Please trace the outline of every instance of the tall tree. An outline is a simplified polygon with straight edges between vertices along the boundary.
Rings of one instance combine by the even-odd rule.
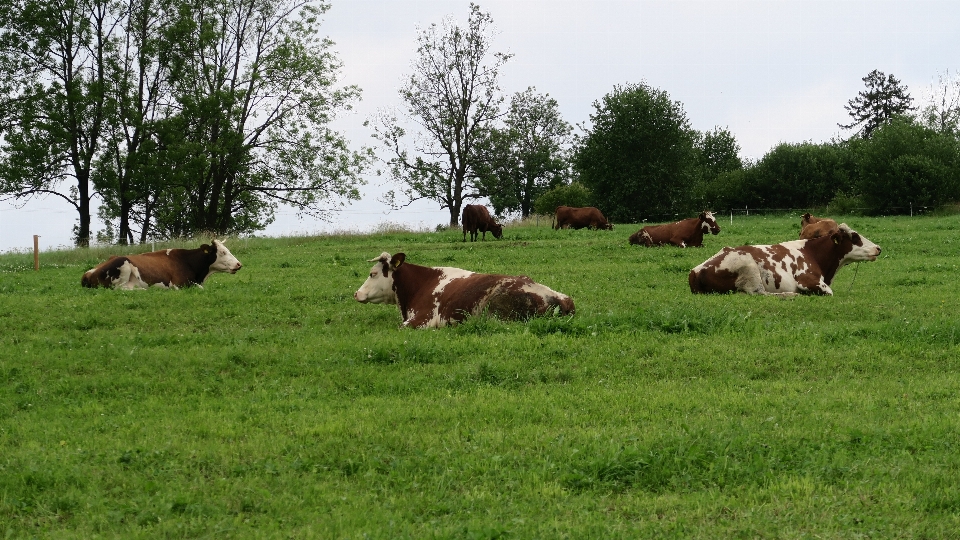
[[[537,198],[550,189],[566,183],[569,176],[569,167],[567,154],[572,128],[561,116],[557,102],[547,94],[538,94],[533,87],[512,96],[503,127],[493,128],[477,153],[477,168],[481,193],[488,196],[497,213],[518,212],[524,217],[530,216]]]
[[[116,113],[108,118],[109,128],[104,147],[104,153],[96,169],[94,183],[103,201],[99,214],[109,223],[114,219],[118,221],[116,237],[120,244],[134,243],[134,227],[139,225],[138,241],[144,243],[149,237],[152,211],[151,194],[155,202],[163,172],[159,169],[149,167],[157,150],[155,126],[168,112],[163,100],[170,98],[166,91],[169,68],[169,47],[162,38],[166,30],[173,22],[175,4],[161,0],[127,0],[123,24],[123,38],[118,44],[117,53],[108,65],[111,70],[109,93],[111,99],[116,105]]]
[[[909,95],[907,87],[891,74],[887,75],[877,70],[873,70],[862,79],[866,85],[866,89],[860,92],[844,106],[853,120],[850,124],[837,124],[844,129],[858,129],[858,134],[867,139],[878,127],[888,122],[896,116],[905,114],[913,110],[913,98]]]
[[[473,159],[475,148],[501,113],[500,108],[503,101],[498,84],[499,70],[512,55],[493,51],[492,17],[471,2],[467,26],[461,26],[448,16],[439,27],[434,23],[419,33],[417,59],[413,63],[413,72],[399,90],[404,104],[403,117],[419,128],[410,142],[404,124],[396,114],[381,112],[375,123],[374,134],[390,157],[385,159],[391,178],[400,185],[405,205],[421,199],[431,199],[450,211],[450,226],[457,226],[463,203],[481,196]],[[387,196],[392,203],[397,204],[392,192]],[[413,156],[407,146],[409,141],[413,146]]]
[[[697,134],[691,127],[680,103],[671,101],[668,93],[641,83],[617,87],[594,104],[595,111],[590,117],[592,125],[580,139],[576,148],[573,163],[582,183],[591,190],[596,205],[614,221],[633,222],[659,217],[663,214],[677,210],[685,203],[684,194],[690,190],[696,174],[696,154],[694,145]]]
[[[342,135],[330,129],[330,121],[360,96],[358,87],[335,87],[340,64],[328,39],[319,38],[320,16],[330,7],[328,2],[304,0],[183,0],[180,19],[166,38],[173,45],[171,74],[174,114],[169,118],[160,143],[172,173],[167,192],[187,205],[183,212],[166,213],[178,220],[185,220],[190,231],[241,232],[261,229],[272,221],[275,208],[282,203],[312,215],[326,215],[329,205],[341,204],[343,199],[359,199],[360,174],[369,160],[367,153],[351,151]],[[176,224],[158,224],[160,230],[182,227]]]
[[[950,71],[938,75],[938,82],[932,84],[925,96],[924,103],[920,108],[918,118],[923,125],[942,134],[957,134],[960,130],[960,78],[956,75],[951,76]]]
[[[107,59],[114,49],[117,29],[115,5],[109,0],[14,0],[0,8],[0,110],[0,179],[0,197],[17,200],[28,200],[34,197],[55,196],[69,203],[77,211],[78,221],[73,232],[77,246],[88,246],[90,237],[92,187],[91,180],[93,166],[102,146],[112,102],[107,97]],[[67,183],[68,193],[62,191]]]

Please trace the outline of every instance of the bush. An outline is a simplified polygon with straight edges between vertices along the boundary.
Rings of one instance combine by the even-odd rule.
[[[590,190],[578,182],[572,182],[572,183],[554,188],[546,192],[537,199],[534,204],[535,213],[543,215],[553,215],[558,206],[568,206],[577,207],[592,206],[593,204]]]

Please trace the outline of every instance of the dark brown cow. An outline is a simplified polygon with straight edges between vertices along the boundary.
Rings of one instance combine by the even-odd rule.
[[[496,239],[502,238],[502,225],[495,222],[486,207],[482,205],[468,205],[464,207],[462,214],[462,222],[464,241],[469,230],[471,242],[475,241],[479,235],[479,231],[483,233],[482,239],[485,240],[485,233],[489,230]]]
[[[367,279],[354,296],[360,303],[399,304],[404,326],[419,328],[437,328],[458,323],[468,316],[486,313],[504,319],[522,319],[537,315],[574,313],[574,302],[567,296],[535,282],[525,276],[513,276],[475,273],[457,268],[443,267],[425,267],[405,262],[405,253],[398,253],[392,256],[385,252],[378,257]]]
[[[613,226],[597,208],[593,207],[578,207],[558,206],[555,212],[555,216],[554,229],[568,228],[579,229],[586,227],[596,229],[603,229],[612,230]]]
[[[715,235],[721,231],[712,212],[704,211],[698,217],[686,219],[669,224],[645,226],[637,232],[630,236],[629,241],[630,245],[643,245],[647,247],[659,246],[669,244],[680,247],[702,247],[703,238],[705,233],[709,232]]]
[[[832,295],[831,283],[838,269],[851,262],[874,261],[881,252],[881,248],[842,223],[833,235],[812,239],[796,240],[773,245],[743,246],[736,248],[726,247],[711,258],[694,268],[689,275],[689,285],[692,293],[721,293],[738,291],[753,294],[792,296],[798,294],[815,294]]]
[[[193,284],[201,287],[206,278],[213,273],[220,272],[236,273],[242,266],[221,241],[213,240],[211,245],[204,244],[195,249],[170,249],[134,255],[112,257],[84,274],[80,283],[85,287],[110,287],[129,290],[136,289],[145,289],[151,286],[176,288]]]
[[[833,219],[827,218],[819,218],[812,216],[809,212],[802,215],[801,224],[801,228],[800,239],[810,239],[830,235],[838,230],[838,224]]]

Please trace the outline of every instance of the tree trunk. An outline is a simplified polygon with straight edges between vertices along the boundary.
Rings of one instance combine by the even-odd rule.
[[[79,225],[76,240],[76,247],[89,247],[90,239],[90,226],[91,222],[88,172],[84,171],[79,175],[78,182],[78,200]]]

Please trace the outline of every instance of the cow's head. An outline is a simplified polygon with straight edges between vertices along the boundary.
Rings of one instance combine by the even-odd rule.
[[[222,241],[214,239],[211,245],[202,245],[201,248],[206,254],[208,250],[216,252],[216,258],[209,268],[209,272],[226,272],[234,274],[243,267],[240,262],[229,250]]]
[[[850,249],[843,256],[840,263],[840,267],[851,262],[872,261],[876,260],[881,251],[880,247],[865,237],[853,230],[844,223],[839,225],[839,229],[831,235],[832,242],[844,250]]]
[[[495,239],[501,239],[503,236],[502,225],[497,223],[493,223],[490,229]]]
[[[358,302],[364,303],[387,304],[397,304],[398,300],[394,288],[393,274],[403,263],[405,259],[405,253],[398,253],[392,256],[384,251],[379,257],[369,260],[376,263],[371,269],[368,277],[361,287],[355,292],[354,297]]]
[[[805,226],[820,220],[811,215],[808,211],[801,216],[801,229]]]
[[[605,220],[600,222],[600,227],[598,228],[608,230],[613,230],[613,223]]]
[[[709,233],[716,235],[720,232],[720,228],[712,212],[710,211],[705,211],[700,214],[701,226],[702,233]]]

